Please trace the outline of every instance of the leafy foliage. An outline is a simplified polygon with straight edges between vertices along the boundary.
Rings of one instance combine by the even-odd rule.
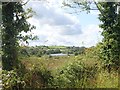
[[[103,30],[102,34],[104,37],[101,47],[101,52],[102,58],[106,61],[104,62],[108,65],[114,64],[118,66],[120,65],[120,35],[119,31],[120,27],[120,22],[119,17],[120,19],[120,13],[118,14],[116,13],[117,3],[113,2],[103,2],[105,3],[100,3],[101,7],[102,14],[99,15],[99,18],[101,22],[102,20],[102,24],[100,26]]]
[[[95,67],[91,68],[93,67],[85,68],[87,67],[83,67],[85,66],[83,62],[82,64],[81,62],[77,60],[75,61],[74,62],[69,64],[63,68],[64,69],[58,71],[58,74],[56,74],[53,82],[52,87],[67,88],[74,88],[78,87],[77,88],[81,87],[82,88],[86,88],[88,86],[88,82],[89,78],[94,78],[94,77],[97,72],[97,68]]]
[[[31,68],[27,68],[21,63],[19,63],[19,68],[14,70],[6,71],[8,70],[3,70],[2,73],[2,81],[3,89],[16,90],[16,89],[19,90],[25,90],[29,88],[35,88],[33,89],[38,88],[44,88],[48,87],[49,83],[51,82],[53,77],[52,76],[50,71],[45,68],[46,67],[41,64],[39,67],[37,67],[34,65],[31,66]]]
[[[52,76],[50,71],[45,68],[46,67],[41,64],[39,67],[37,67],[34,65],[29,69],[27,69],[27,71],[24,75],[24,77],[23,77],[26,84],[25,88],[43,88],[44,86],[44,88],[49,86],[48,85],[51,81],[53,77]]]
[[[34,27],[35,26],[31,26],[26,20],[27,18],[31,17],[31,14],[29,14],[31,11],[31,9],[28,9],[28,12],[25,12],[23,8],[21,3],[19,2],[2,2],[2,21],[3,19],[2,28],[2,48],[3,52],[2,61],[3,69],[6,70],[11,70],[17,67],[19,65],[17,64],[18,58],[18,52],[19,48],[18,50],[19,45],[18,41],[19,39],[23,39],[25,41],[29,38],[26,36],[27,37],[22,37],[22,34],[19,33],[24,32],[26,32],[31,31]]]
[[[23,80],[23,78],[18,76],[16,72],[16,70],[7,71],[5,70],[3,71],[2,72],[2,83],[3,89],[15,90],[16,89],[24,88],[26,84],[25,83]]]

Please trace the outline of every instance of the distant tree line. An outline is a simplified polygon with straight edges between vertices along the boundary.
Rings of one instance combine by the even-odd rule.
[[[85,49],[85,47],[74,47],[76,46],[70,47],[58,48],[54,47],[56,48],[51,48],[48,46],[39,46],[31,47],[27,47],[23,46],[25,47],[21,47],[21,49],[19,53],[20,55],[25,56],[36,56],[40,57],[44,55],[56,54],[61,53],[69,55],[71,54],[76,55],[83,54]]]

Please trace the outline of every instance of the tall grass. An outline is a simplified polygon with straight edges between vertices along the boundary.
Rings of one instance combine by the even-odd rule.
[[[118,84],[119,80],[118,73],[117,71],[111,71],[109,74],[107,70],[100,70],[102,71],[98,72],[98,74],[96,78],[96,84],[97,88],[118,88]]]

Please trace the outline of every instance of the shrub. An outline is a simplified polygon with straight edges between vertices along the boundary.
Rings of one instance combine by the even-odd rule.
[[[7,90],[6,89],[12,90],[21,89],[19,88],[24,88],[26,84],[22,77],[19,77],[16,71],[16,70],[7,71],[5,70],[3,71],[2,72],[2,79],[3,89]]]
[[[91,67],[92,68],[86,68],[83,62],[82,64],[80,61],[76,61],[72,63],[65,67],[61,70],[59,72],[55,77],[53,82],[55,82],[50,86],[54,87],[65,88],[86,88],[88,86],[88,82],[89,78],[93,78],[96,73],[96,70]]]
[[[51,83],[52,78],[53,78],[50,71],[46,69],[43,65],[37,66],[39,65],[33,65],[30,70],[29,69],[25,75],[24,74],[24,79],[26,83],[26,88],[43,88],[48,87],[48,84]]]
[[[22,89],[26,90],[28,88],[44,88],[48,87],[50,83],[51,83],[53,78],[51,72],[45,68],[46,67],[41,64],[37,65],[34,65],[30,67],[32,68],[26,69],[22,63],[19,63],[19,68],[14,70],[9,71],[5,71],[5,69],[2,73],[3,87],[5,90],[7,89],[10,90],[22,90]]]

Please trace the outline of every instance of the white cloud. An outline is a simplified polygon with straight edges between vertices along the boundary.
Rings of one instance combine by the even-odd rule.
[[[97,45],[95,44],[102,40],[102,38],[100,34],[101,29],[96,25],[89,25],[84,28],[82,30],[83,33],[78,35],[61,35],[58,31],[57,33],[53,31],[51,31],[51,33],[45,31],[45,32],[38,36],[42,36],[42,35],[47,36],[39,39],[41,40],[37,41],[33,42],[33,41],[31,42],[37,45],[44,45],[42,44],[49,45],[59,45],[74,46],[83,46],[83,45],[87,47],[89,47],[95,45]]]
[[[92,25],[89,25],[83,29],[84,31],[82,32],[84,32],[82,37],[84,37],[84,40],[85,46],[90,46],[94,45],[102,40],[102,38],[101,33],[102,29],[100,29],[98,25],[90,24]]]
[[[31,6],[32,7],[35,12],[36,10],[36,15],[27,21],[31,23],[31,24],[36,26],[36,29],[32,31],[33,33],[39,37],[39,40],[35,41],[30,41],[30,45],[44,45],[42,44],[49,45],[56,45],[77,46],[81,46],[83,45],[89,47],[96,44],[99,40],[100,42],[102,38],[99,31],[101,31],[101,29],[97,26],[99,25],[90,24],[92,25],[86,25],[86,27],[82,28],[81,27],[79,19],[77,17],[70,14],[65,13],[59,8],[55,5],[56,6],[46,6],[46,4],[42,4],[39,2],[29,2],[29,5],[28,3],[27,7]]]

